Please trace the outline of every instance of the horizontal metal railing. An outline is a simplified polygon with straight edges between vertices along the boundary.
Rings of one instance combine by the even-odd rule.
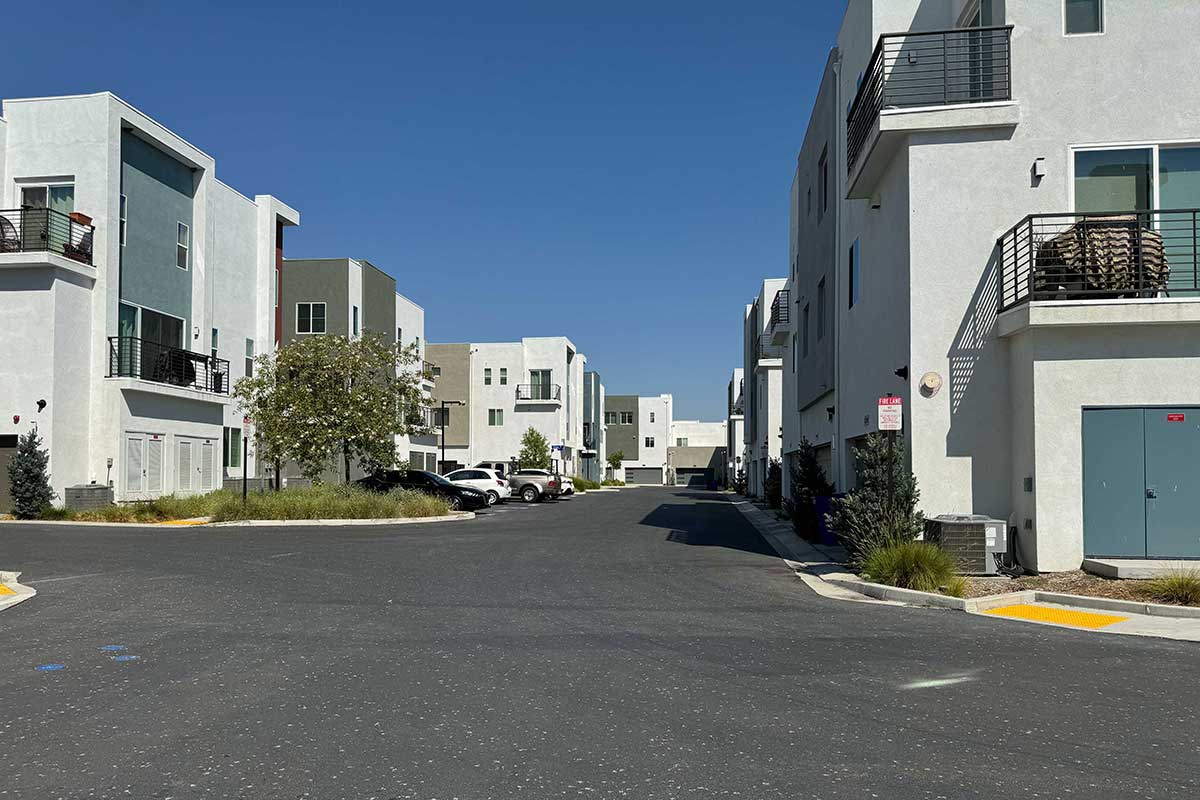
[[[764,333],[759,336],[759,359],[782,359],[784,346],[772,344],[769,335]]]
[[[88,265],[93,265],[93,250],[94,226],[78,222],[67,214],[46,208],[25,207],[20,209],[0,210],[0,253],[23,252],[52,252]]]
[[[434,368],[437,366],[431,362],[422,360],[422,374],[426,377],[432,380],[434,377]]]
[[[781,324],[785,325],[789,323],[790,319],[790,290],[786,289],[779,289],[776,294],[771,306],[770,319],[770,326],[772,329]]]
[[[888,34],[880,36],[847,116],[847,152],[848,170],[853,170],[868,142],[874,124],[882,109],[975,103],[1010,100],[1012,96],[1011,63],[1011,25]]]
[[[1029,215],[998,239],[999,260],[998,281],[999,306],[1002,311],[1029,300],[1073,300],[1200,295],[1200,209],[1167,209],[1159,210],[1042,214]]]
[[[516,387],[516,400],[521,401],[557,401],[561,399],[561,386],[557,384],[521,384]]]
[[[108,377],[128,377],[219,394],[230,394],[230,361],[134,337],[108,336],[109,356]]]

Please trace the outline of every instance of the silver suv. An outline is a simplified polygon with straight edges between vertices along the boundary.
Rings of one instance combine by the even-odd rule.
[[[530,503],[557,497],[562,493],[562,487],[560,478],[543,470],[527,469],[509,473],[507,478],[513,493],[517,495],[525,502]]]

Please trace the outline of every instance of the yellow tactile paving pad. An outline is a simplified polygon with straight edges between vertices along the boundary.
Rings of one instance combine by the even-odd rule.
[[[1058,607],[1027,604],[1019,604],[991,609],[983,613],[1000,616],[1091,629],[1099,629],[1128,619],[1128,617],[1101,613],[1079,611]]]
[[[16,591],[14,591],[4,584],[0,584],[0,596],[7,595],[14,595]]]

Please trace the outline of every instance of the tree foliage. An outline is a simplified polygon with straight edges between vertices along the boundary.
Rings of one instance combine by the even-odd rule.
[[[19,438],[16,450],[8,466],[8,473],[13,515],[20,519],[31,519],[52,505],[55,495],[51,487],[48,470],[49,454],[43,447],[36,426]]]
[[[549,469],[551,465],[551,459],[548,439],[533,427],[529,427],[522,438],[518,460],[522,469]]]
[[[764,481],[763,490],[768,507],[776,509],[781,508],[782,502],[782,467],[780,459],[770,458],[766,476]]]
[[[816,538],[819,528],[814,498],[833,495],[833,487],[825,474],[817,457],[817,448],[805,437],[801,441],[796,461],[790,467],[790,495],[793,525],[798,535],[810,539]]]
[[[623,451],[617,451],[609,454],[606,459],[608,466],[615,472],[621,468],[624,457]]]
[[[392,467],[397,461],[395,437],[431,433],[421,412],[424,402],[420,387],[416,345],[404,347],[371,333],[356,338],[327,335],[304,337],[256,360],[253,376],[239,380],[234,390],[244,412],[252,418],[259,458],[270,460],[289,460],[297,463],[305,477],[316,480],[340,457],[349,477],[349,463],[355,462],[368,473]]]
[[[907,467],[904,438],[896,435],[893,459],[889,464],[887,438],[884,434],[872,434],[867,437],[865,445],[855,450],[856,469],[860,483],[859,487],[844,498],[835,501],[830,519],[853,564],[860,566],[871,553],[880,548],[916,539],[924,530],[924,516],[916,509],[920,495],[915,477]],[[892,500],[890,508],[888,502],[888,476],[890,472],[893,481]]]

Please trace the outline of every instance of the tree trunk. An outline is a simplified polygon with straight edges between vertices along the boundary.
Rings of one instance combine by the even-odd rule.
[[[345,484],[350,485],[350,456],[348,443],[344,441],[343,444],[343,452]]]

